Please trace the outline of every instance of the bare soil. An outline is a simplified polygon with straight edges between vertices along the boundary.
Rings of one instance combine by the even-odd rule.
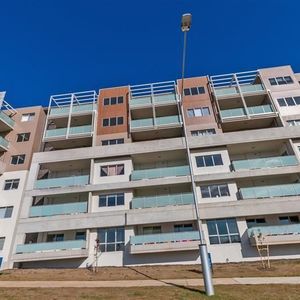
[[[158,279],[178,279],[201,278],[201,265],[168,265],[166,266],[154,266],[120,267],[102,267],[95,273],[87,269],[22,269],[8,270],[0,272],[0,280],[7,280],[16,281],[20,280],[37,281],[60,280],[64,281],[73,280],[115,280]],[[215,278],[238,277],[257,277],[292,276],[300,276],[300,260],[282,260],[271,262],[271,269],[263,269],[260,262],[240,263],[214,264],[213,269],[213,275]]]

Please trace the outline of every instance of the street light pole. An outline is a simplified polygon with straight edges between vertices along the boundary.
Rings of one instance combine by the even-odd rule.
[[[186,55],[187,33],[191,27],[191,14],[183,14],[181,22],[181,29],[184,34],[183,56],[182,63],[182,70],[180,103],[179,101],[180,107],[183,125],[184,136],[185,144],[186,149],[189,163],[190,174],[192,185],[193,194],[195,210],[196,214],[197,224],[200,240],[199,250],[202,270],[206,295],[210,296],[214,295],[214,289],[212,279],[211,267],[210,265],[206,242],[204,236],[201,219],[200,220],[199,211],[198,198],[197,193],[194,175],[191,155],[187,133],[185,125],[185,118],[183,105],[184,87],[185,65]]]

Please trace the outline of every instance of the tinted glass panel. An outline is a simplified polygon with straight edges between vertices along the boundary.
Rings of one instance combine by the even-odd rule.
[[[289,106],[295,106],[295,103],[292,97],[288,97],[287,99],[286,97],[286,101],[288,105]]]
[[[112,97],[111,100],[111,105],[115,105],[117,102],[117,98],[116,97]]]
[[[198,93],[198,91],[196,87],[192,87],[191,90],[191,94],[193,95],[197,95]]]
[[[204,94],[205,92],[205,88],[203,87],[198,87],[198,93],[200,94]]]
[[[205,164],[206,167],[210,166],[214,166],[213,160],[212,156],[204,156]]]
[[[278,103],[281,107],[286,106],[286,103],[284,99],[283,98],[279,98],[278,100],[277,98]]]
[[[270,78],[269,81],[271,85],[277,85],[275,78]]]
[[[110,121],[110,126],[115,126],[116,124],[116,118],[111,118]]]
[[[196,161],[197,167],[204,167],[205,165],[204,164],[204,160],[203,156],[198,156],[197,158],[196,156]]]
[[[103,125],[104,127],[109,126],[109,119],[103,119]]]
[[[104,98],[104,105],[109,105],[109,98]]]
[[[184,95],[187,96],[191,94],[190,91],[190,89],[188,88],[186,89],[184,89]]]
[[[217,155],[213,155],[214,163],[216,165],[223,165],[222,158],[220,154],[215,154]]]

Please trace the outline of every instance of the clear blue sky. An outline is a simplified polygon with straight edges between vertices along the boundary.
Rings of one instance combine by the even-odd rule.
[[[295,0],[168,0],[29,0],[1,0],[0,5],[0,90],[7,90],[6,100],[16,107],[32,105],[47,104],[50,95],[74,91],[81,91],[105,87],[161,81],[177,79],[180,75],[181,67],[182,35],[180,29],[180,21],[182,13],[189,12],[193,14],[193,24],[188,40],[188,49],[187,76],[211,75],[287,64],[291,64],[295,71],[300,71],[300,36],[299,23],[300,1]]]

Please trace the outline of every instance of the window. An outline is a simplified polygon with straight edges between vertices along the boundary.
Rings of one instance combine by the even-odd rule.
[[[216,134],[216,133],[215,129],[204,129],[202,130],[197,130],[191,131],[191,135],[194,136],[204,136]]]
[[[101,177],[110,176],[124,175],[124,164],[119,164],[117,165],[101,166],[100,171],[100,175]]]
[[[0,250],[3,250],[4,247],[5,237],[0,237]]]
[[[264,218],[258,218],[254,219],[247,219],[246,221],[248,229],[249,228],[261,225],[263,224],[263,226],[266,222]]]
[[[277,101],[279,105],[279,106],[283,107],[288,106],[293,106],[300,105],[300,96],[295,96],[297,97],[290,97],[282,98],[278,98]]]
[[[20,180],[21,179],[11,179],[9,180],[5,180],[4,189],[5,190],[11,190],[18,189],[19,184]]]
[[[214,185],[202,186],[200,187],[202,198],[212,198],[221,197],[230,196],[230,193],[227,184],[223,184],[219,185]]]
[[[35,113],[25,113],[27,114],[22,114],[21,121],[21,122],[25,122],[32,121],[34,119]]]
[[[200,87],[196,87],[186,88],[184,90],[184,95],[187,96],[193,95],[204,94],[205,92],[205,88],[202,86],[198,86]]]
[[[100,247],[100,251],[102,252],[123,251],[124,249],[124,235],[125,237],[124,231],[124,227],[117,227],[115,228],[102,228],[98,229],[98,236]]]
[[[9,218],[11,218],[13,210],[13,206],[8,206],[10,207],[0,207],[0,219]]]
[[[15,155],[11,156],[11,164],[14,165],[23,164],[25,160],[25,154],[20,154],[22,155]]]
[[[222,159],[221,154],[213,154],[215,155],[210,155],[198,156],[196,157],[196,161],[197,167],[208,167],[220,165],[223,165],[223,163]]]
[[[193,231],[193,225],[191,224],[177,224],[175,225],[174,226],[174,232],[180,232]]]
[[[295,224],[299,223],[299,217],[297,216],[281,216],[283,217],[279,217],[279,223],[283,225],[286,224],[284,225],[291,224]]]
[[[86,233],[84,232],[76,232],[75,236],[75,240],[86,240]]]
[[[187,110],[188,116],[189,117],[197,117],[206,116],[210,115],[210,111],[208,107],[203,107],[201,108],[195,108],[189,109]]]
[[[121,139],[117,139],[105,140],[102,141],[102,146],[111,145],[120,144],[124,144],[124,140],[122,137]]]
[[[293,83],[293,81],[291,77],[292,76],[285,76],[283,77],[269,78],[269,81],[271,85],[280,85],[289,84]]]
[[[47,237],[47,242],[51,242],[64,241],[64,234],[48,234]]]
[[[30,137],[30,133],[19,133],[21,134],[17,134],[17,142],[24,142],[29,141]]]
[[[151,234],[160,234],[161,232],[161,226],[146,226],[148,227],[143,227],[143,233],[144,235]]]
[[[236,243],[240,242],[240,237],[238,229],[236,222],[236,220],[232,218],[227,218],[229,219],[224,219],[208,220],[207,222],[210,244],[219,244],[232,243]]]
[[[117,194],[111,194],[103,195],[99,195],[99,207],[109,207],[113,206],[124,205],[124,200],[125,198],[124,193],[119,193]]]
[[[119,97],[104,98],[103,104],[106,106],[107,105],[111,105],[122,104],[124,101],[123,96],[117,96]]]
[[[103,119],[103,127],[111,126],[122,125],[124,122],[124,118],[122,117],[113,117],[111,118]]]
[[[300,119],[296,119],[298,120],[288,120],[287,122],[289,126],[299,126],[300,124]]]

